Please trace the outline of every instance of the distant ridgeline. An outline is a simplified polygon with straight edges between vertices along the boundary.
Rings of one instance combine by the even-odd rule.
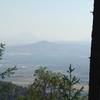
[[[88,81],[89,63],[90,47],[90,43],[88,42],[56,42],[56,43],[44,41],[41,41],[36,43],[23,45],[11,46],[6,46],[5,52],[3,56],[3,58],[1,62],[3,64],[7,64],[5,65],[1,65],[0,68],[1,71],[4,67],[10,66],[17,65],[17,68],[18,66],[20,70],[17,71],[18,74],[16,79],[20,81],[23,76],[25,76],[24,80],[25,79],[28,79],[29,82],[29,77],[32,77],[33,72],[37,66],[38,65],[44,65],[48,67],[50,69],[54,71],[65,71],[67,67],[70,63],[71,64],[75,67],[77,73],[82,80],[82,83],[87,83]],[[3,68],[1,67],[3,66]]]
[[[80,65],[86,67],[88,66],[90,51],[89,52],[90,48],[90,43],[82,42],[56,42],[56,43],[44,41],[42,41],[35,43],[31,44],[15,46],[10,46],[6,47],[6,48],[2,62],[8,64],[6,63],[11,64],[39,64],[56,65],[66,65],[71,63],[76,65]]]

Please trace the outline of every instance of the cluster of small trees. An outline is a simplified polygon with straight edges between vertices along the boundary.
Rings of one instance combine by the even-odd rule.
[[[87,100],[87,95],[83,94],[86,92],[83,91],[83,87],[77,89],[75,86],[80,83],[78,78],[77,77],[73,75],[73,71],[75,70],[70,64],[70,66],[66,74],[65,74],[58,72],[54,72],[49,70],[45,67],[40,67],[39,69],[35,70],[34,75],[34,79],[33,84],[29,85],[27,88],[23,88],[18,86],[11,83],[0,82],[0,98],[3,98],[1,99],[0,100]]]
[[[79,88],[81,89],[77,89],[76,90],[75,85],[79,84],[79,79],[75,76],[73,75],[73,71],[75,70],[70,64],[69,70],[68,68],[67,74],[53,72],[46,69],[48,68],[44,67],[40,67],[39,69],[35,70],[34,75],[35,78],[33,84],[28,87],[27,91],[27,95],[23,97],[22,96],[20,100],[87,100],[87,97],[83,95],[83,87]]]

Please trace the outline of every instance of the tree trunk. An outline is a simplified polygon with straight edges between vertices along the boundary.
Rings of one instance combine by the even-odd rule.
[[[100,0],[94,0],[94,7],[93,16],[93,20],[92,35],[91,50],[90,65],[90,73],[89,88],[89,99],[87,100],[100,100]]]

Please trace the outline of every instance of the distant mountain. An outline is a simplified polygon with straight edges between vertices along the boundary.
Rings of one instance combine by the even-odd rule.
[[[31,44],[15,46],[10,46],[6,47],[5,53],[3,58],[2,62],[10,64],[39,64],[56,65],[66,65],[71,63],[73,64],[87,66],[89,61],[90,49],[90,44],[85,42],[56,42],[56,43],[45,41],[41,41],[36,43]]]

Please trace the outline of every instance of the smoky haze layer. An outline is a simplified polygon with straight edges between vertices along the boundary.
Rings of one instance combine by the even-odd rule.
[[[40,42],[24,45],[10,46],[6,47],[5,53],[3,58],[2,62],[6,63],[15,64],[44,64],[61,65],[65,65],[70,63],[75,64],[79,64],[83,65],[87,63],[88,63],[90,51],[89,52],[90,48],[90,44],[85,42],[59,42],[53,43],[55,42],[40,41]]]
[[[76,71],[75,75],[79,75],[83,82],[81,83],[88,83],[89,65],[90,47],[90,43],[84,42],[55,42],[42,41],[38,42],[24,45],[11,46],[7,46],[4,54],[1,63],[6,64],[8,66],[18,65],[17,66],[19,69],[21,66],[21,69],[17,71],[19,72],[18,75],[19,75],[23,73],[24,76],[30,76],[31,73],[33,76],[33,70],[38,67],[34,67],[42,65],[47,67],[51,70],[55,71],[66,72],[66,70],[69,66],[69,64],[72,64]],[[29,80],[30,78],[28,77],[27,79]],[[5,66],[4,64],[3,66]]]

